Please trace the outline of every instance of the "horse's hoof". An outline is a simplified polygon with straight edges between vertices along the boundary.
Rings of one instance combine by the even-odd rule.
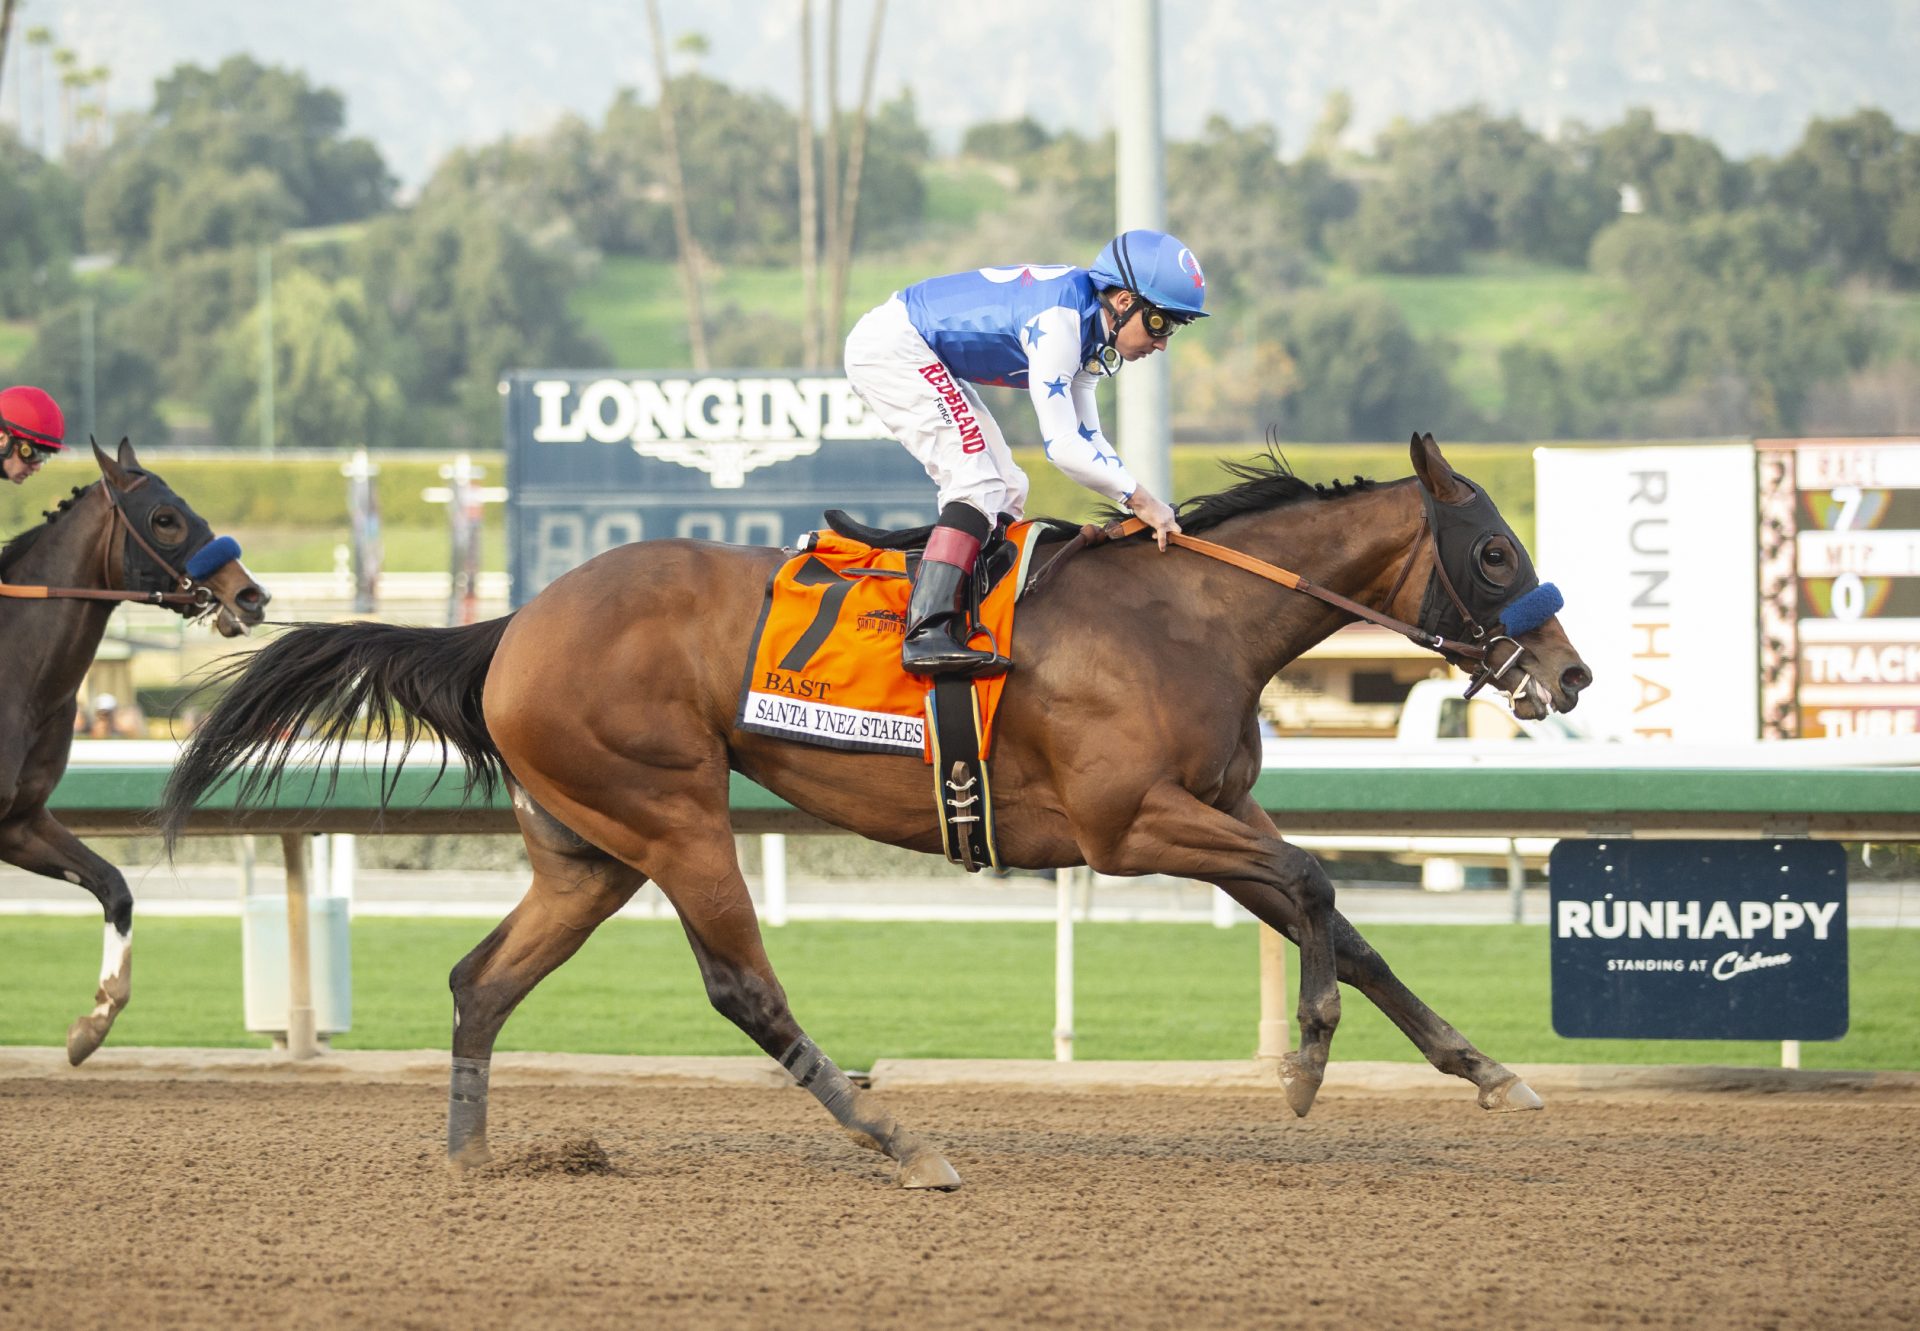
[[[70,1065],[77,1067],[102,1045],[111,1027],[111,1019],[104,1020],[91,1015],[77,1019],[71,1025],[67,1034],[66,1049]]]
[[[1281,1074],[1284,1092],[1289,1105],[1298,1118],[1307,1116],[1322,1084],[1323,1075],[1308,1069],[1299,1051],[1292,1051],[1283,1056],[1281,1063]]]
[[[457,1175],[481,1168],[491,1163],[493,1159],[490,1149],[483,1138],[469,1142],[458,1150],[449,1152],[447,1159],[449,1170]]]
[[[908,1189],[925,1189],[951,1191],[962,1187],[962,1182],[956,1171],[936,1151],[925,1151],[901,1162],[898,1179],[899,1186]]]
[[[1496,1085],[1482,1090],[1478,1097],[1478,1102],[1482,1108],[1490,1112],[1512,1112],[1540,1110],[1544,1108],[1544,1101],[1523,1080],[1515,1076]]]

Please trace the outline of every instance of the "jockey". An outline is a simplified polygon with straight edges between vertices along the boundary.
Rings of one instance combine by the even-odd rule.
[[[1168,535],[1180,531],[1174,510],[1136,481],[1102,432],[1094,395],[1099,376],[1164,348],[1173,331],[1204,315],[1205,279],[1198,261],[1176,237],[1154,230],[1131,230],[1106,245],[1091,268],[1033,265],[987,268],[921,281],[864,315],[847,338],[845,360],[848,379],[867,405],[925,468],[938,487],[939,517],[914,577],[901,661],[910,673],[974,675],[1006,671],[1006,659],[966,646],[970,577],[983,543],[999,521],[1022,516],[1029,484],[972,384],[1025,387],[1033,400],[1046,456],[1073,480],[1142,518],[1164,551]]]
[[[16,386],[0,391],[0,434],[5,444],[4,477],[18,486],[37,473],[50,453],[64,450],[64,420],[61,410],[50,395],[38,387]]]

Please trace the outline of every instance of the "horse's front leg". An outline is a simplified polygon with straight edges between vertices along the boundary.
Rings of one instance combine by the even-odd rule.
[[[121,873],[82,843],[42,807],[0,824],[0,860],[43,876],[62,879],[88,889],[101,903],[105,919],[102,966],[93,1009],[72,1022],[66,1038],[70,1064],[78,1066],[100,1046],[130,997],[130,948],[133,899]]]
[[[1322,1083],[1340,1011],[1333,932],[1334,888],[1316,858],[1280,838],[1269,821],[1264,828],[1205,804],[1183,789],[1166,785],[1147,797],[1115,846],[1090,848],[1088,861],[1097,871],[1124,874],[1160,873],[1212,882],[1274,928],[1284,917],[1300,952],[1299,1019],[1301,1046],[1283,1060],[1283,1082],[1289,1105],[1299,1117],[1307,1115]]]
[[[1437,1070],[1471,1081],[1478,1090],[1478,1104],[1491,1111],[1535,1110],[1544,1107],[1540,1098],[1521,1078],[1483,1053],[1411,991],[1349,921],[1335,909],[1330,920],[1339,980],[1363,992],[1412,1042]],[[1255,916],[1297,943],[1301,921],[1282,894],[1269,894],[1266,910],[1248,906]],[[1253,826],[1279,837],[1279,832],[1263,808],[1249,798],[1235,813]]]

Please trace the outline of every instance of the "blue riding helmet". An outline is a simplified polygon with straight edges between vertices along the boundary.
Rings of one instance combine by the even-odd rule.
[[[1128,289],[1160,309],[1189,320],[1205,317],[1205,277],[1197,258],[1179,239],[1167,233],[1148,229],[1135,229],[1119,235],[1105,246],[1088,272],[1098,287]]]

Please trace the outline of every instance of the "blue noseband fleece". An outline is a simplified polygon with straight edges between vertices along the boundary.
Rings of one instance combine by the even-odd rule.
[[[219,536],[190,557],[184,569],[187,576],[196,579],[202,579],[241,557],[241,547],[235,539],[229,536]]]
[[[1501,613],[1500,624],[1508,635],[1520,635],[1539,627],[1564,607],[1564,597],[1553,583],[1542,583],[1513,601]]]

